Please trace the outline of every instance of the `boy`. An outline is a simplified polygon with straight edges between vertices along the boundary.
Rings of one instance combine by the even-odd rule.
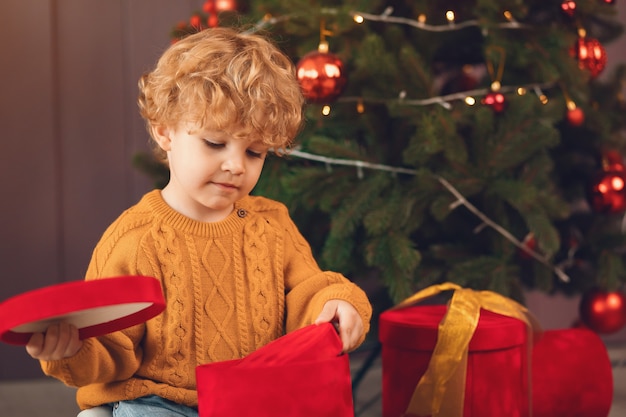
[[[314,323],[335,322],[345,351],[353,350],[365,339],[372,309],[364,292],[340,274],[320,270],[309,247],[290,218],[286,206],[268,199],[249,195],[258,180],[268,151],[286,151],[301,127],[303,100],[292,62],[262,36],[240,33],[230,28],[208,29],[174,43],[162,56],[154,70],[140,78],[139,108],[158,151],[170,169],[170,180],[163,190],[152,190],[117,219],[103,235],[94,252],[86,274],[87,280],[124,275],[147,275],[160,279],[167,305],[163,314],[141,325],[98,338],[79,340],[77,329],[62,323],[53,325],[43,334],[34,334],[26,348],[30,355],[41,361],[44,372],[78,388],[77,401],[82,410],[104,405],[113,407],[115,416],[152,415],[197,416],[196,366],[206,363],[241,358],[287,332]]]

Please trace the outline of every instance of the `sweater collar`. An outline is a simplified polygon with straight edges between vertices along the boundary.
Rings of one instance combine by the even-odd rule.
[[[235,203],[233,211],[223,220],[216,222],[203,222],[192,219],[172,209],[164,200],[161,195],[161,190],[156,189],[146,194],[143,198],[156,218],[182,232],[200,235],[221,235],[230,234],[234,231],[241,228],[250,214],[250,196],[247,196]]]

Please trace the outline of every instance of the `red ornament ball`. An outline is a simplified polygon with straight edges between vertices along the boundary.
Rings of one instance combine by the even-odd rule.
[[[498,92],[491,91],[482,99],[482,103],[487,106],[491,107],[494,112],[499,113],[503,112],[507,104],[505,96],[502,93]]]
[[[218,17],[216,13],[213,13],[209,15],[207,19],[207,23],[208,27],[213,28],[217,27],[219,25],[219,21]]]
[[[304,95],[310,102],[323,104],[334,101],[343,91],[347,83],[347,79],[342,61],[335,54],[316,51],[311,51],[300,59],[296,67],[297,77]]]
[[[594,211],[600,213],[620,213],[626,211],[626,173],[623,166],[613,165],[599,173],[593,182],[590,188],[590,203]]]
[[[574,48],[574,57],[578,60],[580,68],[589,71],[592,78],[596,77],[605,69],[607,62],[607,55],[605,50],[599,41],[593,38],[580,37],[577,42]]]
[[[576,108],[568,110],[566,116],[568,122],[570,126],[578,127],[580,126],[584,123],[585,119],[585,115],[581,108],[576,107]]]
[[[564,12],[566,14],[570,17],[573,17],[575,13],[576,5],[575,1],[571,0],[564,0],[561,5],[561,8]]]
[[[199,31],[203,30],[202,21],[202,16],[196,14],[191,16],[189,21],[189,25],[196,30]]]
[[[592,330],[598,333],[608,334],[617,332],[626,325],[626,295],[621,291],[607,291],[596,288],[584,293],[579,306],[580,318],[583,324]]]
[[[215,0],[206,0],[202,7],[204,13],[209,14],[213,13],[216,11],[216,7]]]

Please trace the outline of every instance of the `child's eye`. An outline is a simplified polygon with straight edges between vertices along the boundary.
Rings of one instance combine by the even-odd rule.
[[[255,158],[262,158],[264,154],[264,152],[261,152],[248,149],[247,151],[246,151],[249,156]]]
[[[211,148],[216,149],[223,148],[225,145],[222,143],[218,143],[210,141],[205,139],[204,141],[207,146]]]

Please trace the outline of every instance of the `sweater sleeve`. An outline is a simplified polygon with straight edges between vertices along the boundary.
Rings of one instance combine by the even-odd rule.
[[[310,246],[301,234],[289,216],[285,208],[284,218],[281,222],[284,228],[285,236],[284,248],[285,252],[284,265],[287,315],[286,328],[288,332],[313,323],[322,310],[325,303],[330,300],[335,299],[343,300],[353,305],[362,319],[365,330],[358,344],[363,342],[369,329],[372,312],[372,308],[365,292],[355,284],[339,273],[328,271],[322,271],[313,257]]]
[[[142,357],[142,350],[132,341],[139,339],[143,325],[138,326],[98,338],[90,338],[85,340],[82,348],[76,355],[62,360],[52,361],[41,361],[42,369],[46,375],[57,378],[69,386],[80,387],[96,383],[104,383],[122,380],[130,378],[139,367]]]
[[[80,351],[72,357],[54,361],[41,361],[41,367],[45,374],[59,379],[69,386],[79,387],[96,383],[103,383],[128,379],[137,371],[141,363],[143,354],[140,344],[145,332],[145,324],[140,324],[133,327],[99,337],[86,339]],[[125,239],[118,239],[119,220],[109,228],[95,248],[85,278],[86,280],[103,279],[110,277],[137,274],[134,259],[137,245],[131,233]]]

